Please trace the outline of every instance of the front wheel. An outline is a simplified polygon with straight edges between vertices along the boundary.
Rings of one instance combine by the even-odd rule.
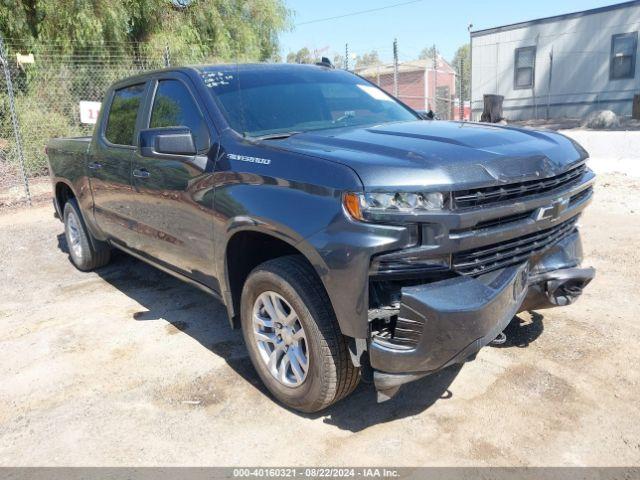
[[[341,333],[328,297],[317,276],[309,264],[300,256],[287,256],[265,262],[252,271],[244,285],[241,302],[241,320],[244,339],[253,365],[267,388],[279,401],[292,408],[305,412],[315,412],[323,409],[352,392],[359,380],[360,373],[350,359],[345,338]]]

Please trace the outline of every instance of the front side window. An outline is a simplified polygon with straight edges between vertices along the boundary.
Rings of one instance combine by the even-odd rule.
[[[188,89],[179,80],[160,80],[158,86],[155,97],[151,114],[150,124],[150,128],[175,127],[188,127],[191,131],[193,135],[196,147],[199,151],[206,147],[207,141],[207,131],[205,123],[195,102]]]
[[[521,89],[532,88],[534,84],[535,74],[535,67],[536,47],[530,47],[516,48],[515,53],[514,89]]]
[[[105,136],[110,143],[120,145],[134,145],[134,134],[137,116],[143,97],[145,86],[144,84],[139,84],[120,89],[115,92],[109,111],[105,132]]]
[[[230,125],[234,130],[248,137],[256,137],[283,133],[302,132],[352,126],[362,126],[404,121],[415,121],[418,116],[389,95],[361,78],[344,71],[298,66],[266,66],[258,68],[229,66],[203,70],[201,75],[213,98],[217,102]]]
[[[618,34],[612,36],[610,67],[610,79],[619,79],[634,78],[635,74],[635,67],[637,43],[637,32]]]

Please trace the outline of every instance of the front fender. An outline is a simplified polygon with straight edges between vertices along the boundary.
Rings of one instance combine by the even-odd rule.
[[[337,205],[341,205],[340,196],[327,190],[313,194],[300,189],[261,185],[242,184],[228,185],[216,192],[216,223],[214,236],[215,242],[214,246],[217,276],[220,280],[220,289],[231,319],[236,315],[231,293],[230,277],[227,262],[227,252],[230,241],[237,234],[243,232],[256,232],[275,238],[287,244],[300,253],[308,260],[322,279],[326,274],[328,269],[323,259],[305,239],[332,222],[332,218],[337,214]],[[230,197],[234,199],[233,204],[236,215],[229,215],[230,211],[225,211],[225,204],[229,204]],[[239,204],[247,207],[242,209],[238,208]]]
[[[316,263],[322,266],[322,271],[317,270],[330,299],[343,334],[355,338],[368,338],[369,283],[369,272],[371,257],[380,252],[399,249],[411,245],[415,238],[407,227],[387,225],[371,224],[353,221],[344,214],[336,218],[329,226],[304,239],[298,246],[302,252],[308,252],[308,256],[314,254],[320,259]]]

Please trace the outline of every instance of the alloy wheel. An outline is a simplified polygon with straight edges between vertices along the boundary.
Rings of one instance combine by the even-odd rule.
[[[306,378],[309,367],[309,356],[307,340],[304,329],[297,314],[288,301],[278,293],[271,291],[266,291],[259,295],[254,303],[252,319],[254,336],[260,356],[264,362],[272,376],[282,384],[288,387],[296,387],[302,384]]]
[[[67,228],[69,248],[70,248],[75,258],[80,259],[82,258],[82,249],[80,229],[79,222],[74,212],[69,212],[67,220]]]

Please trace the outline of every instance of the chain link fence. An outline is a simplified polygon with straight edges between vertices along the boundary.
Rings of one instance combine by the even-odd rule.
[[[59,54],[57,46],[40,46],[37,55],[26,54],[9,42],[5,42],[0,51],[0,62],[2,70],[0,77],[0,207],[30,202],[48,196],[50,190],[45,145],[50,138],[64,136],[86,136],[92,134],[93,124],[80,122],[80,101],[100,101],[107,89],[114,81],[141,72],[166,66],[169,61],[169,50],[163,47],[155,51],[147,51],[136,56],[119,54],[95,56],[89,53]]]

